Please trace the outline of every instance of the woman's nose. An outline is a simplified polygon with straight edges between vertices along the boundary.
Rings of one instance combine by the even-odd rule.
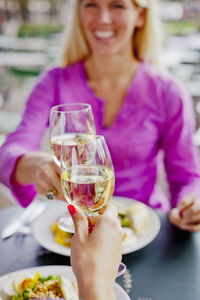
[[[110,23],[112,18],[111,19],[111,15],[108,9],[102,9],[99,11],[99,15],[98,18],[100,22],[106,24]]]

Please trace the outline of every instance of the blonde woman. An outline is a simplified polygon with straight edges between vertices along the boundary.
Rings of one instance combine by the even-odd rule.
[[[194,120],[191,99],[183,90],[170,76],[162,74],[159,70],[159,36],[155,0],[72,0],[70,4],[70,22],[67,26],[66,38],[64,48],[62,67],[55,68],[41,75],[28,100],[22,123],[14,133],[10,135],[0,151],[0,180],[6,184],[12,191],[21,205],[26,206],[30,203],[37,192],[45,195],[49,189],[54,188],[57,192],[57,197],[62,198],[59,176],[59,170],[54,163],[50,155],[38,151],[43,133],[48,125],[50,108],[54,105],[66,102],[86,102],[92,105],[97,133],[104,135],[108,143],[115,168],[116,180],[115,195],[124,196],[136,199],[154,208],[169,212],[171,222],[184,230],[195,231],[200,230],[200,223],[199,186],[200,180],[197,162],[197,153],[192,142],[192,138],[194,130]],[[170,200],[156,187],[157,157],[160,149],[164,150],[164,161],[169,186]]]

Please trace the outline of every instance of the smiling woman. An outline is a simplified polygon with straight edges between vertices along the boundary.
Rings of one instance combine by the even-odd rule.
[[[80,8],[80,21],[87,40],[91,50],[94,56],[115,55],[121,52],[125,52],[129,51],[132,52],[132,37],[136,27],[137,28],[142,27],[144,20],[144,12],[143,8],[137,6],[128,1],[101,1],[97,2],[85,0],[86,1],[82,1]]]
[[[85,31],[87,25],[93,21],[93,28],[95,23],[104,28],[103,33],[102,32],[102,28],[97,34],[101,40],[106,37],[108,39],[112,37],[116,32],[117,28],[121,32],[124,26],[128,27],[128,31],[124,30],[126,40],[129,37],[128,43],[131,48],[132,52],[139,60],[143,60],[159,66],[160,38],[161,37],[160,30],[159,21],[156,15],[155,1],[141,0],[132,1],[128,0],[101,1],[87,0],[77,0],[73,1],[70,1],[69,12],[70,17],[66,29],[66,39],[64,44],[63,65],[65,66],[85,58],[91,51],[92,46],[88,37],[89,32]],[[111,28],[114,24],[115,28]],[[135,32],[134,28],[138,28]],[[110,33],[105,32],[110,30]]]
[[[191,99],[184,90],[170,75],[163,72],[158,68],[160,60],[159,53],[159,29],[156,11],[156,0],[70,0],[69,13],[70,23],[66,25],[66,32],[63,49],[62,66],[53,69],[43,73],[40,77],[29,97],[22,121],[16,131],[10,135],[0,150],[0,180],[10,188],[21,205],[26,206],[32,201],[37,192],[43,191],[44,196],[49,189],[55,188],[58,196],[62,191],[60,184],[60,170],[55,164],[51,155],[39,151],[43,134],[49,123],[49,114],[52,106],[67,103],[81,103],[86,102],[91,105],[93,112],[97,134],[105,136],[112,158],[116,176],[115,195],[132,198],[144,203],[153,208],[169,212],[171,222],[182,229],[192,231],[200,230],[200,192],[199,188],[200,180],[197,152],[193,144],[194,120]],[[161,149],[164,153],[164,163],[167,175],[170,198],[166,196],[156,184],[158,166],[159,162],[157,158]]]

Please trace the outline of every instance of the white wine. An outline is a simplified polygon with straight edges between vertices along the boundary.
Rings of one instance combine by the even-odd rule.
[[[81,208],[85,213],[89,215],[93,215],[104,207],[108,202],[114,191],[114,185],[115,181],[114,176],[114,172],[110,169],[104,166],[89,166],[79,165],[71,169],[63,171],[61,175],[61,182],[64,194],[66,199],[69,203],[73,203]]]
[[[84,152],[85,144],[93,140],[95,136],[91,134],[77,133],[69,133],[57,136],[56,136],[51,139],[50,144],[51,151],[53,155],[55,163],[59,166],[60,166],[61,149],[61,145],[64,144],[65,149],[65,159],[66,161],[70,159],[72,155],[72,148],[76,147],[76,149],[78,153],[79,158],[81,158],[86,160],[86,157],[84,158]],[[68,157],[66,157],[67,154]]]

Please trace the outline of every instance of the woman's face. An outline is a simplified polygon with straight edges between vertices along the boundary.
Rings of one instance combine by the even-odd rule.
[[[107,56],[121,53],[121,52],[132,49],[132,45],[133,33],[136,27],[141,25],[141,9],[133,4],[132,0],[80,0],[80,20],[84,33],[89,44],[91,49],[92,53],[101,56]]]

